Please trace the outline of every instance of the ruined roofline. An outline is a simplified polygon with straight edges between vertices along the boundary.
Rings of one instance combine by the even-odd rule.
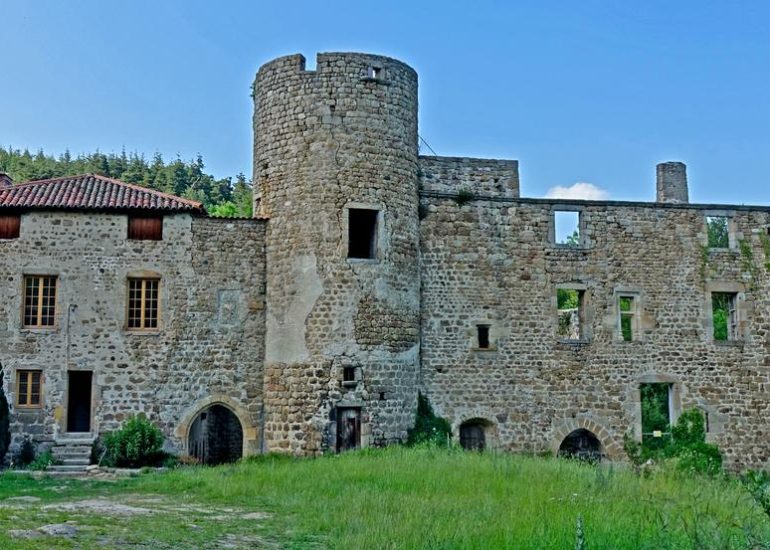
[[[478,194],[473,193],[469,200],[474,201],[484,201],[489,202],[552,205],[593,206],[658,208],[667,209],[704,210],[725,210],[770,212],[770,205],[745,205],[702,203],[669,203],[642,201],[605,200],[590,200],[547,198],[533,198],[521,197],[517,198]],[[425,197],[457,200],[459,193],[454,193],[430,191],[420,191],[419,196]]]

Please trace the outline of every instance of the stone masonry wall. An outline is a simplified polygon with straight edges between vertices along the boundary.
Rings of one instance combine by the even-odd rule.
[[[421,191],[431,192],[456,193],[462,190],[477,194],[510,198],[519,198],[519,185],[518,160],[483,159],[462,157],[419,156]]]
[[[556,451],[563,438],[575,428],[588,428],[597,435],[609,457],[623,458],[622,434],[641,431],[640,382],[672,382],[675,413],[693,406],[709,413],[710,439],[721,446],[731,467],[770,465],[770,354],[770,294],[768,225],[770,220],[768,209],[735,208],[719,212],[731,216],[733,250],[707,250],[705,217],[714,207],[638,204],[476,199],[461,206],[451,198],[423,193],[422,207],[427,215],[421,222],[422,338],[421,385],[440,414],[447,416],[456,431],[465,420],[484,419],[488,438],[499,448],[529,452]],[[585,289],[586,338],[570,344],[557,339],[556,287],[562,283]],[[739,341],[715,342],[712,337],[710,291],[738,291]],[[565,207],[582,210],[583,248],[571,249],[552,245],[552,209]],[[617,313],[617,292],[634,292],[640,304],[641,341],[624,342],[620,335]],[[490,324],[492,351],[475,349],[475,324]]]
[[[254,153],[255,209],[269,219],[267,231],[267,320],[265,402],[265,450],[309,454],[335,449],[336,411],[340,406],[360,409],[362,446],[402,440],[412,423],[416,404],[419,349],[419,300],[417,162],[417,75],[404,63],[381,56],[330,53],[318,55],[316,71],[306,71],[303,56],[282,57],[261,67],[255,80]],[[376,259],[348,259],[348,212],[352,207],[379,210]],[[356,385],[342,385],[344,367],[355,368],[359,377]]]
[[[35,211],[22,215],[21,238],[0,242],[0,295],[0,362],[3,368],[3,384],[12,405],[12,431],[16,445],[25,434],[46,445],[67,428],[67,371],[72,370],[93,370],[92,432],[113,430],[131,414],[143,412],[162,427],[171,449],[185,451],[183,423],[190,422],[204,400],[222,403],[237,410],[247,438],[246,450],[256,451],[262,391],[264,342],[264,222],[253,220],[221,220],[191,217],[185,213],[164,217],[163,241],[136,241],[127,239],[127,216],[121,214]],[[127,275],[151,272],[160,276],[160,331],[140,334],[126,330]],[[52,329],[21,329],[22,276],[30,274],[58,275],[56,326]],[[43,380],[42,409],[16,409],[16,369],[41,369]]]

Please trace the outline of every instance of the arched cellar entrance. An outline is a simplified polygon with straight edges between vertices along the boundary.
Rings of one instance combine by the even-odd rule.
[[[483,450],[488,446],[487,435],[487,429],[490,425],[488,421],[481,419],[472,419],[461,424],[459,430],[460,444],[464,450]]]
[[[573,431],[566,436],[560,445],[558,452],[558,456],[598,462],[602,459],[603,455],[601,443],[595,435],[591,431],[581,428]]]
[[[243,430],[240,422],[237,417],[230,409],[218,404],[214,404],[200,411],[196,416],[190,427],[188,439],[188,453],[204,464],[211,465],[234,462],[241,458],[243,454]]]

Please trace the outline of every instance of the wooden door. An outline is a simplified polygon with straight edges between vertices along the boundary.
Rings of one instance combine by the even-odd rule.
[[[337,416],[337,451],[341,452],[360,448],[361,416],[361,412],[359,408],[339,408]]]

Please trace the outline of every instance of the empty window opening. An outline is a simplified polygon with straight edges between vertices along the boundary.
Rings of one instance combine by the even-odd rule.
[[[591,431],[584,429],[577,429],[570,433],[562,442],[559,447],[558,456],[562,457],[571,458],[593,462],[599,462],[602,457],[602,450],[601,445],[598,439]]]
[[[730,224],[727,216],[706,216],[706,228],[708,235],[708,244],[709,248],[730,248]]]
[[[672,404],[672,383],[648,383],[640,385],[642,428],[642,440],[645,447],[652,449],[659,449],[665,447],[671,436],[670,429],[673,415]]]
[[[343,383],[346,385],[356,385],[356,367],[349,366],[347,367],[343,367]]]
[[[6,215],[0,215],[0,239],[17,239],[20,235],[20,216]]]
[[[477,347],[480,349],[490,349],[490,325],[477,325]]]
[[[55,325],[57,276],[24,276],[24,303],[23,326],[26,328],[32,328],[51,327]]]
[[[706,433],[710,433],[710,423],[709,412],[704,410],[703,412],[704,420],[704,425],[705,431]]]
[[[554,241],[556,245],[573,248],[581,247],[580,222],[580,212],[576,211],[557,211],[554,211]]]
[[[128,219],[128,239],[137,240],[154,240],[158,241],[162,240],[163,217],[130,216]]]
[[[369,78],[378,79],[382,78],[383,71],[381,67],[371,66],[369,69],[368,74]]]
[[[25,370],[19,370],[17,373],[17,396],[16,403],[18,407],[41,407],[41,371]]]
[[[487,426],[486,421],[480,420],[471,420],[464,423],[460,426],[460,443],[463,449],[480,451],[485,449],[487,444],[486,439],[485,427]]]
[[[379,392],[379,400],[382,401],[386,400],[386,396],[385,392]]]
[[[583,323],[583,310],[584,292],[581,290],[559,288],[557,292],[558,322],[558,336],[565,340],[580,340],[584,336]]]
[[[337,408],[337,453],[360,448],[361,444],[361,412],[360,408]]]
[[[618,300],[620,329],[621,338],[625,341],[633,341],[638,339],[637,330],[637,300],[632,296],[619,296]]]
[[[725,341],[737,339],[737,311],[736,307],[737,301],[737,295],[734,293],[712,293],[713,338],[717,341]]]
[[[348,257],[358,259],[376,259],[377,238],[378,210],[368,209],[349,209],[349,221],[348,234],[349,242]]]

